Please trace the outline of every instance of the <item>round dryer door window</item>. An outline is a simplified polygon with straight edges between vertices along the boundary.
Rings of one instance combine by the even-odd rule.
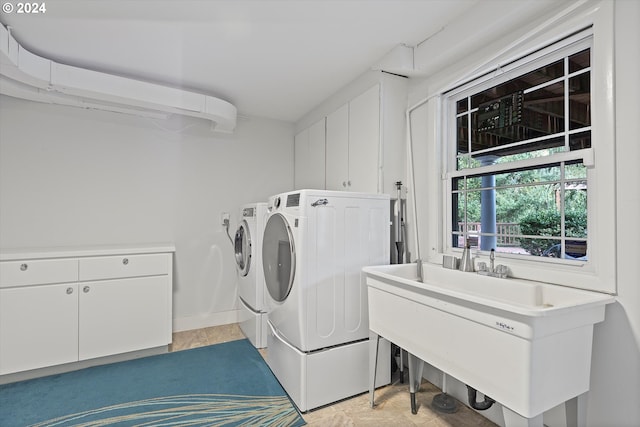
[[[266,286],[271,297],[276,301],[281,302],[285,300],[290,293],[294,278],[295,272],[295,255],[293,238],[291,230],[284,217],[280,214],[275,214],[270,216],[265,227],[263,239],[262,254],[263,267]]]
[[[242,276],[246,276],[249,272],[251,260],[251,241],[248,223],[244,219],[236,231],[234,240],[235,258],[238,268],[238,269]]]

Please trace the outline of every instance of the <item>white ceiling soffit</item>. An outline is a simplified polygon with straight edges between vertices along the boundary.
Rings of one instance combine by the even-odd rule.
[[[212,130],[229,133],[235,129],[237,116],[236,107],[230,103],[215,97],[165,86],[57,63],[34,54],[23,48],[12,36],[7,28],[0,26],[0,93],[10,96],[34,101],[119,112],[154,118],[165,118],[175,114],[200,118],[212,121]]]
[[[416,68],[415,59],[415,48],[404,44],[400,44],[395,47],[383,57],[381,58],[379,62],[372,66],[372,70],[379,70],[407,77],[415,77],[426,76],[425,72]]]

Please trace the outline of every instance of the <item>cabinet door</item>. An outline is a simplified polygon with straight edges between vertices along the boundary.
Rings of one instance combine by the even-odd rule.
[[[28,370],[77,361],[78,357],[78,293],[76,284],[57,284],[38,286],[0,289],[0,374],[4,374]]]
[[[376,85],[349,102],[348,149],[350,190],[363,192],[378,193],[378,172],[380,148],[380,86]]]
[[[307,179],[306,170],[308,169],[311,158],[310,156],[309,141],[309,129],[307,128],[295,135],[294,142],[294,189],[301,189],[305,188]]]
[[[323,118],[309,128],[302,131],[295,136],[295,145],[294,149],[295,155],[295,171],[294,175],[295,187],[297,189],[311,188],[312,189],[325,189],[325,119]]]
[[[326,117],[326,190],[348,190],[349,181],[349,105],[347,103]]]
[[[79,356],[81,360],[166,345],[171,342],[171,285],[169,276],[153,276],[147,277],[79,283]]]

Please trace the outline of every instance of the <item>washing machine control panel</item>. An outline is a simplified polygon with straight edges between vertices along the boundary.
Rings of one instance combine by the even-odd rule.
[[[301,193],[297,192],[290,193],[284,193],[279,195],[271,196],[268,202],[268,208],[269,212],[273,212],[281,209],[288,208],[296,208],[300,206]]]
[[[242,216],[245,217],[254,217],[255,215],[255,209],[253,208],[244,208],[242,212]]]

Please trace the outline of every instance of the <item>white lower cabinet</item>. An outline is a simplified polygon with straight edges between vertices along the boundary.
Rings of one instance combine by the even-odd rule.
[[[0,289],[0,375],[72,362],[78,360],[78,300],[77,283]]]
[[[171,319],[166,316],[171,304],[171,290],[168,276],[158,276],[95,282],[87,282],[80,284],[79,325],[79,360],[89,359],[117,353],[121,353],[159,346],[170,343]]]
[[[95,250],[39,253],[30,258],[28,253],[14,254],[2,254],[0,261],[0,375],[14,373],[164,346],[171,342],[172,324],[172,247],[162,247],[163,253],[140,253],[150,248],[129,248],[130,252],[122,254],[113,254],[113,248],[106,252]],[[64,274],[47,274],[64,270]],[[49,283],[62,279],[65,283]]]

